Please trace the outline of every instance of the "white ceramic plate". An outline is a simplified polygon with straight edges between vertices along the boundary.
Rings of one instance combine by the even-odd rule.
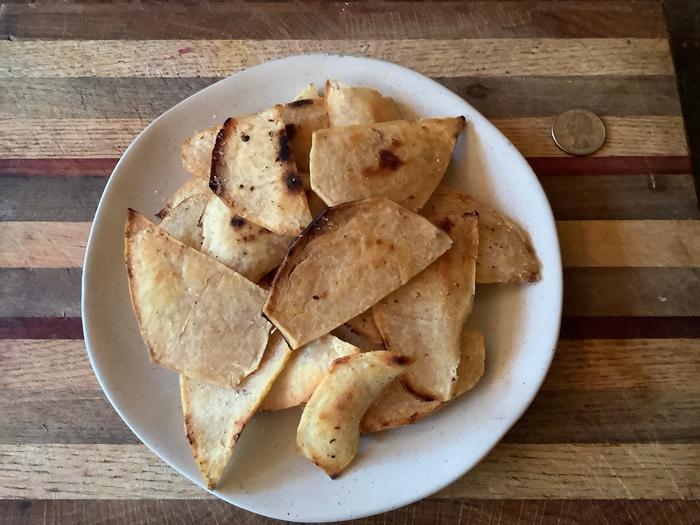
[[[333,481],[293,450],[299,411],[256,416],[244,431],[227,477],[215,494],[230,503],[265,516],[287,520],[316,522],[357,518],[391,510],[433,494],[470,470],[521,416],[539,389],[552,359],[559,328],[562,298],[562,274],[554,217],[541,187],[526,161],[500,132],[464,100],[430,79],[400,66],[376,60],[346,56],[306,55],[274,61],[240,72],[199,92],[160,116],[134,140],[115,168],[99,204],[88,243],[83,278],[82,310],[86,347],[97,378],[113,406],[136,435],[168,464],[201,487],[202,483],[183,431],[177,374],[150,363],[131,308],[123,259],[123,230],[128,206],[152,215],[189,176],[180,165],[179,145],[190,134],[232,116],[249,113],[289,100],[310,81],[321,87],[329,77],[349,84],[371,86],[413,108],[420,116],[465,116],[469,125],[457,148],[445,182],[468,191],[517,220],[529,232],[543,266],[541,282],[520,286],[478,286],[474,311],[467,324],[484,332],[487,344],[487,371],[475,390],[432,417],[411,426],[363,438],[357,458],[345,474]]]

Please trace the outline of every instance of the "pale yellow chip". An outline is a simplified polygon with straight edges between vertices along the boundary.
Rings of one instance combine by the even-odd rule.
[[[372,404],[363,417],[361,424],[361,433],[370,433],[411,424],[430,415],[447,404],[439,401],[421,401],[406,391],[398,377],[386,387],[379,398]],[[472,389],[483,375],[485,360],[485,348],[482,334],[475,331],[463,330],[461,336],[461,357],[453,399]]]
[[[417,397],[430,401],[448,401],[453,395],[460,358],[460,337],[464,323],[472,308],[475,285],[475,263],[478,247],[477,216],[471,215],[450,215],[433,219],[434,223],[451,236],[453,243],[452,248],[406,284],[374,305],[373,312],[376,325],[388,350],[396,351],[415,358],[416,364],[408,369],[401,378],[405,387]]]
[[[211,384],[190,379],[180,375],[181,400],[183,408],[186,434],[199,469],[210,488],[215,488],[219,483],[232,455],[239,437],[245,426],[254,414],[273,383],[282,370],[291,354],[291,350],[280,335],[275,332],[270,337],[267,348],[258,369],[245,379],[235,389],[224,389]]]
[[[258,282],[262,277],[281,263],[294,237],[278,235],[239,216],[234,215],[224,203],[216,196],[212,196],[201,216],[201,227],[203,239],[202,252],[207,254],[254,282]]]
[[[308,177],[300,174],[308,174],[309,168],[309,156],[312,144],[312,136],[314,131],[330,127],[323,98],[314,97],[314,98],[299,99],[289,103],[276,106],[284,122],[290,148],[295,161],[297,171],[303,179]]]
[[[479,215],[479,250],[476,271],[476,283],[515,283],[536,281],[540,279],[540,264],[527,233],[513,221],[491,208],[478,201],[466,193],[441,185],[436,190],[421,212],[425,216],[453,214],[476,211]]]
[[[348,355],[360,353],[360,349],[329,334],[308,343],[295,351],[281,374],[276,380],[261,406],[261,410],[270,411],[276,411],[300,405],[307,402],[322,379],[334,359]]]
[[[141,333],[153,361],[194,379],[214,383],[223,387],[234,387],[245,377],[257,369],[266,346],[271,325],[260,313],[267,292],[213,259],[183,244],[133,210],[129,210],[125,242],[125,254],[131,298]]]
[[[314,83],[310,83],[304,87],[294,99],[294,101],[313,98],[317,98],[319,94],[318,95],[318,90]]]
[[[414,211],[420,209],[424,205],[440,182],[449,164],[456,141],[464,126],[465,121],[463,117],[409,121],[405,120],[318,130],[314,133],[310,159],[311,188],[330,206],[371,197],[386,197]]]
[[[208,179],[196,177],[192,177],[181,186],[166,202],[164,206],[156,215],[161,220],[165,218],[170,214],[171,210],[188,198],[192,197],[207,196],[211,196],[212,194],[208,184]]]
[[[349,320],[345,323],[353,332],[361,336],[374,345],[383,345],[383,340],[374,320],[372,309],[370,309]]]
[[[209,199],[208,195],[194,195],[185,199],[169,211],[158,225],[175,238],[184,244],[197,250],[201,249],[202,243],[202,228],[200,222],[203,213]]]
[[[380,351],[362,353],[336,359],[304,408],[297,431],[297,448],[300,452],[325,471],[331,478],[335,478],[346,469],[356,454],[359,440],[359,426],[363,415],[372,403],[381,393],[383,389],[411,363],[411,359],[392,352]]]
[[[325,98],[330,126],[334,127],[374,123],[397,120],[401,119],[401,113],[392,98],[383,96],[378,90],[365,87],[349,86],[334,80],[327,80],[326,85]]]
[[[213,150],[220,127],[216,125],[196,133],[184,141],[181,147],[181,160],[184,168],[190,173],[196,177],[208,179],[210,175],[211,162]]]
[[[312,219],[301,180],[297,174],[290,150],[284,122],[278,109],[273,109],[258,114],[228,119],[218,136],[213,155],[210,183],[210,188],[229,208],[234,214],[241,216],[280,235],[298,235]]]
[[[387,199],[379,198],[360,201],[328,209],[295,241],[278,270],[263,310],[266,315],[280,330],[293,348],[297,348],[327,333],[368,309],[378,300],[407,282],[412,277],[426,267],[450,247],[451,241],[448,235],[424,218]]]

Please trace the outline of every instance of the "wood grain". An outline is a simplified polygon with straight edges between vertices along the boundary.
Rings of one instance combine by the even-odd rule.
[[[658,155],[654,156],[640,155],[638,156],[613,156],[603,157],[597,156],[575,157],[535,157],[531,156],[527,159],[534,171],[540,176],[547,175],[653,175],[684,174],[691,173],[691,164],[688,156],[666,156]]]
[[[435,2],[425,6],[420,2],[361,3],[337,2],[308,5],[295,2],[256,2],[252,4],[205,2],[195,11],[185,2],[169,2],[167,6],[149,4],[139,5],[139,16],[133,16],[125,4],[107,5],[74,4],[7,5],[0,21],[0,37],[102,39],[184,38],[203,39],[232,38],[267,39],[271,38],[296,39],[410,38],[567,37],[666,37],[666,30],[659,2],[638,2],[633,5],[627,2],[559,2],[556,7],[547,2],[502,2]]]
[[[526,499],[534,498],[597,499],[697,498],[700,494],[700,480],[697,473],[700,468],[699,446],[690,444],[660,445],[655,444],[587,445],[519,445],[501,444],[474,469],[448,488],[438,493],[437,498]],[[0,471],[0,498],[67,499],[157,499],[206,498],[210,496],[165,465],[142,445],[40,445],[0,444],[0,457],[5,468]]]
[[[561,318],[560,337],[574,339],[607,338],[619,340],[645,338],[661,339],[666,338],[700,338],[700,325],[696,317],[690,316],[644,316],[576,316],[566,315]],[[0,319],[0,327],[2,327],[2,319]]]
[[[0,340],[9,339],[60,339],[77,340],[83,338],[82,321],[80,317],[74,316],[70,317],[64,316],[56,317],[36,315],[35,316],[15,317],[0,317]]]
[[[492,39],[338,40],[165,40],[51,41],[29,40],[0,41],[0,52],[5,64],[0,70],[0,78],[121,77],[221,77],[272,59],[303,53],[339,53],[378,58],[398,63],[429,76],[485,77],[510,75],[521,76],[539,75],[558,76],[587,75],[673,75],[673,68],[668,43],[665,39],[611,38],[587,39]]]
[[[0,251],[0,267],[17,268],[60,268],[81,267],[89,233],[90,223],[72,222],[0,222],[0,246],[12,246],[16,249]]]
[[[118,157],[141,130],[149,124],[146,119],[62,119],[52,120],[30,119],[0,119],[0,134],[11,137],[11,140],[0,143],[0,156],[11,158],[93,158]],[[655,155],[686,156],[687,152],[682,119],[678,117],[605,117],[605,122],[608,136],[604,147],[594,155],[603,156]],[[493,123],[509,138],[522,154],[528,157],[561,157],[567,155],[558,149],[551,138],[551,118],[533,117],[531,118],[494,119]]]

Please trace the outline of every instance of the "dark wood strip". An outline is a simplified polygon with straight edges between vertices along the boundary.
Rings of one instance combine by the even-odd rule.
[[[609,157],[528,157],[527,159],[534,171],[539,175],[639,175],[686,174],[691,173],[690,157],[686,156],[613,156]]]
[[[112,172],[118,159],[112,158],[39,158],[35,159],[17,158],[0,158],[0,178],[7,176],[42,176],[46,175],[57,176],[89,176],[108,177]]]
[[[694,183],[692,175],[540,175],[539,179],[547,195],[556,219],[567,220],[674,219],[700,219],[700,211],[695,193]]]
[[[647,115],[666,116],[681,115],[675,80],[673,76],[589,77],[551,77],[521,76],[517,77],[488,77],[477,79],[466,77],[444,77],[435,79],[464,98],[489,118],[553,116],[574,106],[589,108],[602,115],[611,116]],[[75,78],[41,79],[13,78],[0,79],[0,118],[154,118],[185,98],[215,82],[218,78],[118,78]]]
[[[659,2],[560,2],[555,5],[548,2],[504,2],[452,2],[427,3],[413,2],[313,3],[281,2],[277,3],[259,2],[250,4],[209,2],[195,10],[186,2],[162,4],[141,4],[137,7],[130,3],[104,4],[56,4],[6,5],[0,23],[0,38],[119,39],[331,39],[454,38],[494,38],[539,37],[562,38],[609,37],[665,38],[666,31]]]
[[[91,221],[107,181],[107,177],[80,177],[60,175],[54,176],[38,175],[34,176],[14,175],[0,176],[0,221]]]
[[[492,523],[536,523],[540,525],[563,525],[604,523],[608,525],[693,525],[700,510],[700,500],[688,499],[665,500],[651,499],[640,500],[618,499],[603,500],[513,499],[472,499],[462,500],[426,499],[403,508],[373,517],[343,522],[348,525],[397,525],[409,523],[413,525],[484,525]],[[238,525],[281,525],[285,522],[262,517],[216,499],[162,500],[0,500],[0,515],[5,516],[5,525],[45,525],[49,523],[71,523],[77,525],[91,525],[95,523],[142,525],[157,523],[164,525],[180,525],[184,523],[234,523]]]
[[[79,339],[83,339],[82,321],[80,317],[0,317],[0,339],[66,339],[70,340]]]
[[[696,317],[690,317],[670,316],[666,317],[600,316],[563,316],[561,324],[560,337],[568,339],[590,339],[594,338],[609,339],[635,339],[642,338],[646,339],[665,338],[700,338],[700,319]]]
[[[31,317],[35,316],[58,317],[80,317],[80,295],[82,270],[78,268],[29,269],[25,268],[2,268],[0,272],[0,317]]]

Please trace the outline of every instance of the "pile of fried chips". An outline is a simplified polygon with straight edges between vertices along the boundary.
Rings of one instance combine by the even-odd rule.
[[[329,79],[322,97],[311,84],[296,100],[248,115],[231,117],[222,124],[193,134],[182,144],[182,162],[193,178],[175,193],[158,214],[159,225],[130,209],[126,226],[125,258],[133,307],[151,360],[179,373],[186,434],[200,471],[211,489],[219,484],[242,431],[257,411],[274,411],[303,406],[297,433],[297,449],[335,479],[349,466],[357,452],[360,435],[415,423],[474,387],[484,372],[485,347],[483,334],[463,329],[474,302],[476,283],[518,283],[539,280],[539,263],[526,232],[509,219],[462,192],[440,184],[465,123],[464,117],[405,120],[397,103],[372,88],[348,86]]]

